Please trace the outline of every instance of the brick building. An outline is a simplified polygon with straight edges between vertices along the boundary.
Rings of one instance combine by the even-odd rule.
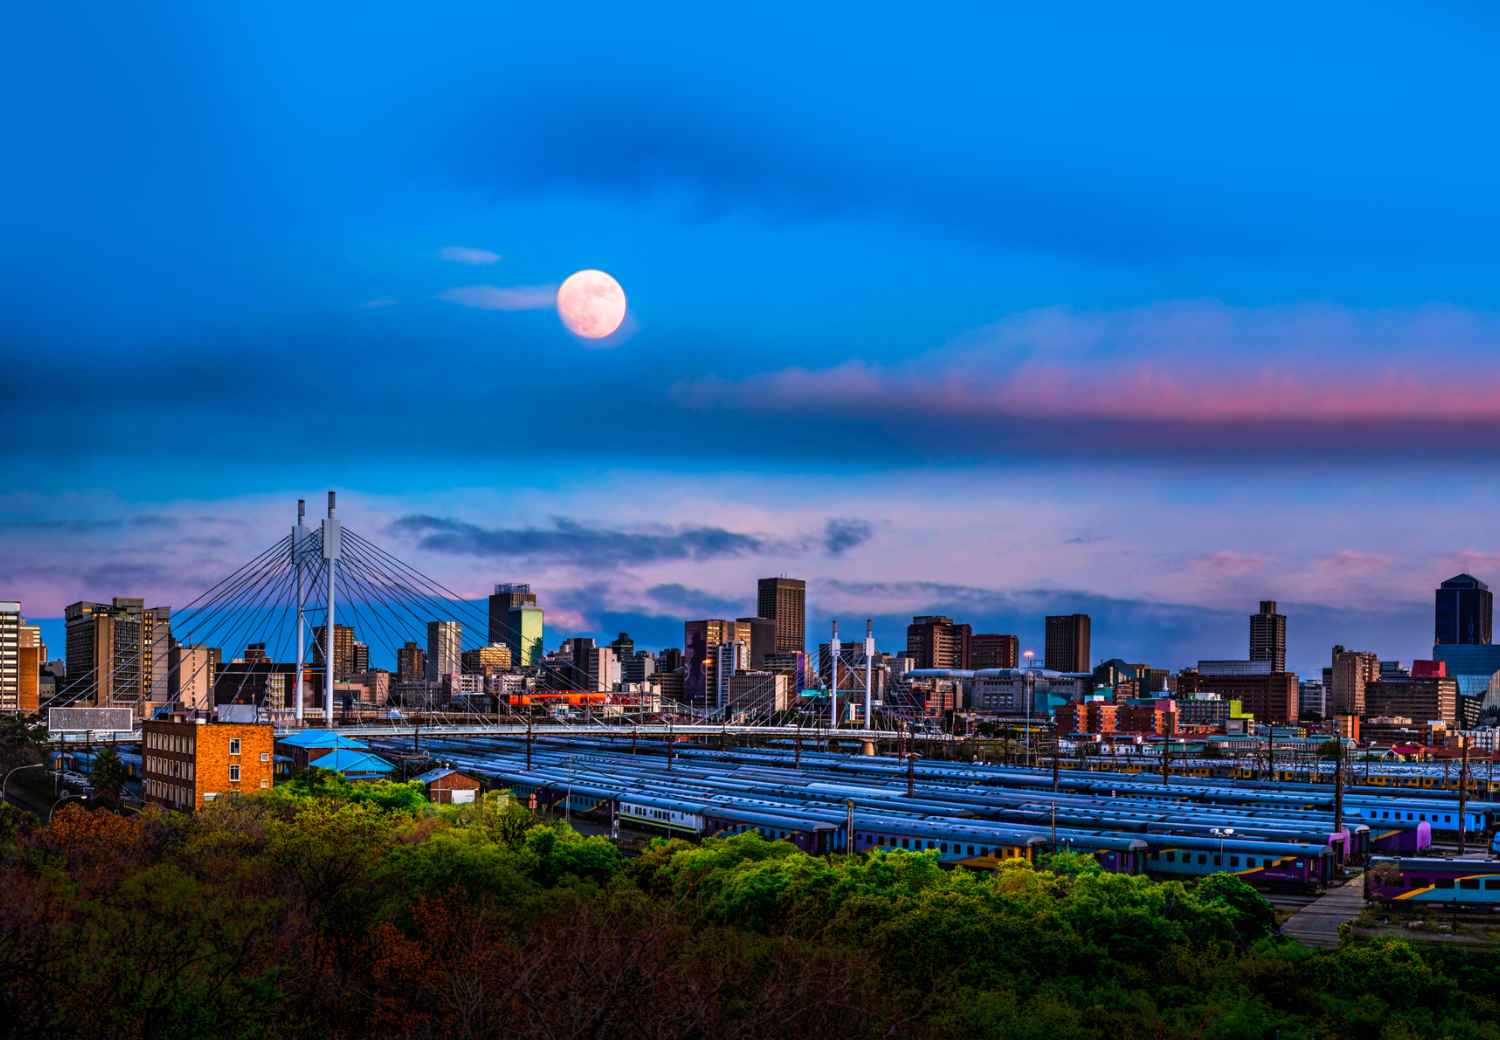
[[[1059,706],[1055,714],[1058,734],[1065,735],[1073,733],[1090,734],[1111,734],[1116,731],[1117,705],[1102,701],[1088,701],[1083,703],[1072,702]]]
[[[1257,721],[1281,726],[1293,722],[1298,718],[1299,681],[1296,673],[1272,672],[1265,674],[1206,674],[1187,672],[1177,676],[1177,692],[1180,698],[1199,693],[1216,693],[1225,701],[1240,700],[1243,711],[1254,716]]]
[[[971,666],[975,669],[1003,668],[1005,669],[1019,667],[1019,640],[1016,635],[985,633],[971,635]]]
[[[142,723],[142,788],[145,801],[172,809],[195,810],[221,795],[271,788],[273,776],[274,735],[271,724],[245,723],[210,723],[203,719],[189,720],[180,715]]]
[[[972,667],[971,644],[972,630],[969,624],[954,624],[951,618],[940,616],[916,616],[908,627],[907,656],[915,660],[917,669],[968,669]]]

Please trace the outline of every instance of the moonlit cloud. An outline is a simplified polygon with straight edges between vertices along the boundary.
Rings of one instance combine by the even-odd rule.
[[[438,294],[438,298],[464,306],[482,309],[512,311],[550,309],[555,307],[557,287],[553,285],[539,286],[520,286],[504,288],[487,285],[477,285],[448,289]]]
[[[439,254],[441,259],[473,266],[491,265],[500,260],[501,256],[489,250],[457,246],[449,246],[441,249]]]

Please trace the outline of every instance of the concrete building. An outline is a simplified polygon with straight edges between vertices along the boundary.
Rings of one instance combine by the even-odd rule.
[[[160,720],[149,720],[142,722],[142,788],[144,800],[171,809],[192,811],[221,796],[271,788],[273,781],[274,728],[268,724],[212,723],[175,716]]]
[[[1405,717],[1420,723],[1441,721],[1451,728],[1459,727],[1458,683],[1453,678],[1433,676],[1425,678],[1385,679],[1366,683],[1364,690],[1364,716],[1368,718],[1381,717]]]
[[[426,681],[426,653],[418,643],[408,640],[397,652],[397,681],[402,683]]]
[[[776,621],[761,617],[738,618],[737,625],[748,626],[750,663],[748,667],[758,670],[765,669],[767,656],[778,653]]]
[[[591,647],[584,655],[582,666],[582,688],[595,692],[611,692],[621,681],[620,664],[613,647]]]
[[[712,649],[713,663],[713,680],[714,698],[709,706],[722,709],[730,702],[731,679],[737,672],[750,669],[750,649],[748,643],[742,640],[722,643]]]
[[[62,695],[72,703],[98,707],[130,707],[144,717],[169,701],[168,670],[170,637],[170,607],[145,608],[143,598],[115,597],[109,606],[84,600],[65,607],[67,671],[68,680]]]
[[[656,656],[652,651],[640,650],[628,659],[621,662],[621,681],[627,683],[644,683],[648,681],[656,674],[658,661]]]
[[[1328,713],[1327,708],[1327,689],[1321,680],[1299,680],[1298,704],[1299,716],[1303,713],[1314,712],[1321,717],[1325,717]]]
[[[22,620],[20,601],[0,601],[0,711],[11,713],[19,711],[21,706],[19,632]]]
[[[1250,616],[1249,658],[1253,661],[1270,661],[1270,672],[1284,672],[1286,663],[1286,617],[1278,613],[1276,601],[1260,601],[1260,612]]]
[[[1337,644],[1332,650],[1331,683],[1329,689],[1329,716],[1362,716],[1366,714],[1365,689],[1368,684],[1379,680],[1379,661],[1377,655],[1370,652],[1350,651]]]
[[[772,712],[789,710],[798,692],[793,688],[791,678],[786,673],[750,670],[740,672],[729,677],[727,684],[727,703],[735,714],[745,713],[763,716]]]
[[[622,663],[634,656],[635,650],[634,641],[626,632],[620,632],[616,638],[608,645],[614,651],[618,661]]]
[[[508,615],[510,628],[506,644],[510,647],[513,667],[527,667],[539,665],[545,655],[543,644],[544,632],[544,611],[533,604],[520,604],[511,606]]]
[[[1019,639],[1017,635],[991,634],[973,634],[970,641],[971,653],[971,666],[975,669],[1002,668],[1017,668],[1020,662]]]
[[[462,673],[462,623],[453,621],[429,621],[427,628],[427,645],[425,665],[425,679],[430,682],[438,681],[444,676]]]
[[[492,644],[488,646],[463,651],[461,655],[462,673],[474,675],[486,675],[509,671],[511,667],[511,652],[509,646],[504,644]]]
[[[715,669],[715,649],[724,643],[743,642],[748,649],[752,627],[747,623],[733,622],[722,619],[705,619],[686,622],[684,628],[685,643],[684,662],[684,695],[687,703],[699,707],[708,706],[717,700],[717,686],[714,679]]]
[[[1081,734],[1112,734],[1116,731],[1117,706],[1112,703],[1091,700],[1082,703],[1072,702],[1061,705],[1055,711],[1056,728],[1059,735]]]
[[[969,624],[955,624],[951,618],[943,616],[915,616],[907,632],[907,655],[916,662],[914,667],[920,669],[972,669],[972,630]]]
[[[341,680],[354,673],[357,669],[355,632],[352,626],[334,623],[333,646],[334,676],[336,681]],[[310,656],[314,667],[321,669],[325,667],[326,635],[326,625],[313,628],[313,637]]]
[[[989,670],[976,674],[967,687],[967,705],[962,705],[983,713],[1010,716],[1021,716],[1027,713],[1027,689],[1034,691],[1032,713],[1037,714],[1041,706],[1056,701],[1080,701],[1093,689],[1092,673],[1061,673],[1051,670],[1034,668],[1029,669]]]
[[[1201,661],[1199,671],[1179,674],[1177,682],[1178,701],[1189,695],[1204,693],[1218,694],[1223,700],[1238,700],[1245,711],[1259,721],[1279,725],[1295,722],[1299,709],[1299,678],[1293,673],[1279,672],[1203,671],[1203,665],[1212,666],[1215,662]],[[1248,662],[1261,667],[1270,662]],[[1229,664],[1240,664],[1245,662],[1225,662]]]
[[[1091,638],[1091,619],[1085,613],[1061,616],[1046,616],[1044,655],[1044,667],[1049,670],[1067,673],[1082,673],[1090,670]]]
[[[220,649],[200,644],[179,644],[174,640],[168,651],[168,697],[170,703],[185,711],[206,711],[214,705],[213,692],[219,666],[222,662]]]
[[[806,584],[803,580],[775,577],[758,580],[757,616],[774,621],[776,625],[776,652],[804,651],[806,646],[806,619],[805,614]]]
[[[495,585],[493,594],[489,597],[488,606],[489,627],[488,644],[504,644],[512,647],[513,657],[518,655],[517,639],[513,639],[510,612],[517,607],[536,607],[537,599],[529,584],[519,583],[501,583]]]

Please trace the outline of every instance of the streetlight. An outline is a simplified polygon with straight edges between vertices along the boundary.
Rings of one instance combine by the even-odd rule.
[[[1219,865],[1222,865],[1223,851],[1223,847],[1225,838],[1233,835],[1235,829],[1231,828],[1218,829],[1220,828],[1212,828],[1211,833],[1219,838]]]
[[[0,801],[4,801],[4,795],[5,787],[8,783],[9,776],[15,772],[23,770],[27,768],[41,768],[46,763],[36,763],[28,765],[16,767],[8,771],[0,782]]]
[[[1025,699],[1026,729],[1024,740],[1026,763],[1025,768],[1030,768],[1031,715],[1033,706],[1035,681],[1035,677],[1032,667],[1033,651],[1027,650],[1022,655],[1026,662],[1026,667],[1023,677],[1023,692]]]

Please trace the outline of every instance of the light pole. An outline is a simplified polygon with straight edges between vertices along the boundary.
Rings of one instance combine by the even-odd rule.
[[[3,802],[5,789],[11,774],[29,768],[41,768],[46,763],[36,763],[24,766],[16,767],[8,771],[0,782],[0,802]]]
[[[1023,676],[1023,695],[1025,699],[1026,730],[1024,737],[1024,743],[1026,763],[1025,768],[1030,768],[1031,760],[1031,716],[1034,697],[1035,677],[1032,669],[1033,651],[1027,650],[1023,655],[1026,662],[1026,667]]]
[[[1224,841],[1226,837],[1231,836],[1234,832],[1234,828],[1226,828],[1222,829],[1216,828],[1212,828],[1211,833],[1219,838],[1219,865],[1222,865]]]

